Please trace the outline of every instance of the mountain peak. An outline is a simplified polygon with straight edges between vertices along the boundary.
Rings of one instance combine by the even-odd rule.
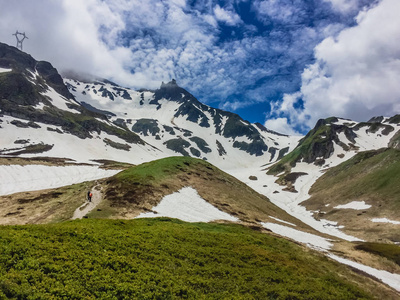
[[[175,87],[179,87],[178,84],[177,84],[175,79],[172,79],[170,82],[166,83],[162,82],[160,89],[161,88],[166,88]]]

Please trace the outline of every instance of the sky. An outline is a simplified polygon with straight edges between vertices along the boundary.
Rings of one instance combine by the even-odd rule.
[[[288,134],[304,134],[315,125],[318,119],[334,116],[367,122],[373,116],[392,116],[400,112],[400,0],[394,0],[196,0],[0,0],[0,42],[16,46],[15,31],[25,32],[28,37],[23,44],[24,50],[36,59],[50,61],[59,71],[74,70],[106,78],[126,87],[156,89],[164,82],[176,79],[178,84],[190,92],[200,101],[213,107],[230,111],[253,123],[258,122],[273,130]]]

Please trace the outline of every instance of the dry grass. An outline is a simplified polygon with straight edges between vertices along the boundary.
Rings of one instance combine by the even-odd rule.
[[[86,201],[86,191],[94,186],[95,182],[86,182],[55,189],[27,192],[16,193],[11,195],[0,196],[0,225],[32,224],[40,224],[58,222],[68,220],[72,217],[74,210]]]
[[[149,211],[160,202],[163,197],[178,191],[183,187],[190,186],[197,190],[202,198],[219,209],[239,218],[243,222],[254,226],[260,222],[273,221],[270,216],[295,224],[302,228],[311,229],[306,225],[271,203],[268,198],[258,193],[232,176],[201,160],[181,157],[183,158],[170,158],[134,167],[107,180],[103,181],[105,193],[105,200],[99,206],[100,211],[91,212],[91,217],[103,217],[131,219],[143,212]]]
[[[343,241],[335,243],[333,248],[332,251],[343,257],[379,270],[384,270],[393,273],[400,274],[400,266],[393,261],[381,256],[377,255],[364,251],[358,250],[355,248],[358,243]]]

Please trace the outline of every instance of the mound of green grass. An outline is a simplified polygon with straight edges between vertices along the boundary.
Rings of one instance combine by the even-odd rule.
[[[373,199],[385,199],[386,204],[393,210],[400,208],[400,200],[398,196],[400,193],[400,151],[395,149],[382,149],[363,152],[358,153],[357,155],[336,167],[331,169],[322,176],[313,186],[310,191],[311,195],[320,191],[332,190],[332,197],[350,200],[360,198],[364,196]]]
[[[400,231],[392,229],[389,223],[384,224],[371,222],[373,218],[385,218],[397,220],[400,207],[400,150],[384,148],[379,150],[360,152],[352,158],[329,170],[314,183],[310,190],[311,198],[301,204],[309,210],[320,211],[321,216],[345,226],[345,231],[349,234],[356,236],[370,242],[395,241],[400,241]],[[363,201],[372,207],[363,210],[341,209],[334,209],[338,205],[346,204],[354,201]]]
[[[55,224],[0,227],[0,298],[27,299],[216,299],[369,299],[373,297],[358,287],[363,279],[346,268],[319,255],[305,251],[296,244],[237,225],[191,224],[169,219],[139,219],[131,221],[111,220],[84,220]]]
[[[304,224],[270,202],[268,198],[258,193],[242,182],[212,165],[206,161],[189,157],[169,157],[135,166],[108,178],[105,182],[104,197],[105,201],[100,205],[101,212],[93,211],[89,217],[100,218],[116,218],[125,217],[124,213],[129,214],[128,219],[141,213],[150,210],[160,202],[164,196],[174,193],[187,186],[194,187],[202,198],[219,209],[236,217],[245,222],[255,222],[270,221],[269,216],[273,216],[282,220],[296,224],[303,228]]]

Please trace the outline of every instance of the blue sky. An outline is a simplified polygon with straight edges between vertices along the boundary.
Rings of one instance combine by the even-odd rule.
[[[274,130],[285,133],[306,133],[318,119],[333,115],[363,121],[377,115],[393,115],[400,112],[400,22],[397,14],[400,10],[400,0],[232,0],[220,1],[198,0],[109,0],[68,0],[58,1],[0,0],[0,42],[15,44],[12,34],[16,29],[26,32],[29,38],[24,44],[25,50],[37,59],[48,60],[60,70],[74,69],[104,77],[131,88],[158,88],[162,82],[174,79],[202,102],[211,106],[234,112],[252,122],[259,122]]]

